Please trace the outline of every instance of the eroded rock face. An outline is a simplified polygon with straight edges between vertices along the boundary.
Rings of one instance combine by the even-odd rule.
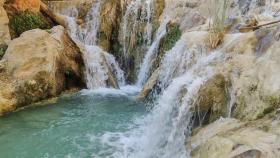
[[[272,30],[265,35],[259,36],[260,32],[267,32],[265,29],[254,33],[254,32],[249,33],[241,34],[229,40],[231,42],[226,43],[223,51],[231,53],[231,59],[221,67],[223,72],[227,76],[231,79],[231,83],[234,90],[235,98],[235,105],[232,110],[233,110],[233,117],[243,120],[254,120],[262,117],[266,114],[278,108],[280,103],[279,96],[280,96],[279,91],[279,69],[280,67],[278,57],[280,55],[278,49],[279,41],[274,40],[274,38],[270,37],[264,41],[262,40],[271,33],[276,32]],[[261,47],[262,49],[261,51],[257,51]]]
[[[207,123],[212,122],[221,117],[227,117],[228,113],[227,108],[227,104],[228,100],[227,91],[228,84],[224,76],[220,74],[218,74],[213,77],[206,82],[200,89],[198,93],[198,97],[193,110],[196,114],[196,117],[200,117],[199,115],[209,115],[206,117],[201,117],[205,119],[197,119],[200,120],[199,124]]]
[[[0,45],[7,44],[8,44],[8,43],[11,39],[9,32],[9,26],[8,28],[9,20],[7,14],[4,8],[3,7],[4,1],[0,1]]]
[[[52,28],[50,33],[37,29],[25,32],[19,38],[15,39],[10,43],[6,53],[1,62],[3,66],[2,67],[0,83],[1,87],[0,98],[0,114],[2,114],[13,110],[19,107],[51,97],[59,95],[63,90],[75,87],[80,87],[84,86],[83,75],[83,61],[80,51],[61,26]]]
[[[98,42],[97,42],[100,47],[107,51],[111,50],[111,46],[114,44],[110,42],[113,41],[117,41],[117,37],[121,16],[118,16],[122,13],[121,8],[121,1],[115,1],[105,0],[107,1],[103,1],[101,6],[100,13],[100,21],[101,19],[100,27],[98,31],[98,37],[99,35]]]
[[[13,4],[12,2],[13,7],[19,11],[24,11],[39,12],[40,10],[40,0],[13,0]]]

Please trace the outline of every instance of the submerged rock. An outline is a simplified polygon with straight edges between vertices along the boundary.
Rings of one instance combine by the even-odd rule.
[[[1,62],[3,65],[0,82],[1,87],[0,98],[0,114],[9,112],[19,107],[28,105],[28,104],[59,95],[63,90],[75,87],[84,87],[83,66],[82,54],[79,49],[69,37],[61,25],[50,30],[49,32],[37,29],[25,32],[19,38],[15,39],[10,43],[6,53]]]

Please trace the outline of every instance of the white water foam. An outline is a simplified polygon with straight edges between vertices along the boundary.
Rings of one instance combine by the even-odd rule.
[[[95,95],[97,94],[103,96],[111,95],[116,96],[135,96],[140,91],[139,87],[130,85],[128,85],[120,87],[120,89],[108,88],[100,88],[92,90],[85,89],[81,91],[81,94],[84,95]]]

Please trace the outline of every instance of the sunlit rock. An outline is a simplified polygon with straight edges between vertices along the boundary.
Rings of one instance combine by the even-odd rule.
[[[235,158],[246,157],[270,158],[274,158],[279,157],[279,149],[280,145],[279,141],[280,137],[279,132],[277,132],[273,129],[279,129],[279,120],[275,115],[273,119],[269,117],[262,120],[252,122],[244,123],[234,119],[221,119],[201,129],[199,129],[189,141],[189,147],[191,151],[192,157],[197,158],[221,158],[228,157]]]
[[[0,74],[4,78],[0,80],[0,84],[7,88],[1,89],[0,96],[1,96],[0,109],[1,114],[11,111],[21,106],[24,106],[47,98],[56,96],[66,89],[73,87],[83,87],[84,83],[83,78],[83,63],[82,56],[79,50],[72,41],[61,26],[59,26],[54,28],[49,32],[37,29],[23,33],[19,38],[15,39],[10,43],[6,53],[1,61],[4,63],[4,71]]]
[[[9,23],[9,19],[5,10],[3,7],[4,1],[2,0],[0,2],[0,60],[1,58],[4,54],[6,50],[7,46],[11,39],[8,25]]]
[[[39,12],[40,10],[40,0],[13,0],[12,5],[13,7],[19,11],[24,11]]]

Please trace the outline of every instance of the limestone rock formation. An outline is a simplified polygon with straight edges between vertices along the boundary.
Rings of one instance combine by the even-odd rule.
[[[101,6],[100,16],[101,24],[100,22],[100,27],[98,31],[98,35],[99,37],[97,42],[99,46],[103,48],[104,50],[109,51],[113,49],[111,48],[113,44],[111,41],[116,41],[117,39],[117,32],[120,22],[121,18],[122,17],[118,15],[121,14],[121,1],[104,1]]]
[[[18,108],[41,100],[59,95],[63,90],[75,87],[84,87],[83,74],[83,62],[82,55],[79,49],[69,37],[61,25],[50,30],[50,32],[37,29],[25,32],[19,38],[15,39],[10,43],[6,53],[1,61],[1,74],[0,83],[1,87],[0,96],[0,114],[6,113]]]
[[[267,113],[271,112],[279,107],[279,89],[278,80],[279,64],[278,58],[279,54],[278,50],[279,41],[275,40],[272,35],[276,33],[278,29],[267,31],[265,28],[254,33],[245,33],[233,38],[228,39],[229,43],[225,44],[224,51],[231,53],[231,58],[224,66],[220,67],[227,77],[231,78],[231,83],[236,95],[236,102],[233,108],[233,116],[243,120],[254,120],[263,117]]]
[[[1,58],[4,54],[4,53],[6,50],[6,48],[8,44],[11,39],[9,31],[9,26],[8,28],[9,20],[7,14],[4,8],[3,9],[4,1],[2,0],[0,2],[0,60]]]
[[[275,115],[257,121],[244,123],[235,119],[221,119],[199,130],[189,141],[188,147],[191,148],[191,154],[193,158],[223,158],[227,157],[232,158],[253,158],[251,157],[260,158],[276,158],[280,156],[279,148],[280,146],[279,115],[275,113],[271,115]]]
[[[160,68],[157,68],[153,73],[146,84],[145,84],[140,93],[138,97],[140,99],[144,99],[152,92],[155,87],[159,77],[160,73]]]
[[[227,82],[224,76],[220,74],[218,74],[213,77],[206,82],[200,89],[198,93],[198,97],[194,106],[195,107],[192,107],[197,116],[195,117],[200,117],[200,116],[197,115],[208,115],[208,119],[207,117],[201,117],[202,119],[197,119],[200,121],[199,124],[206,123],[208,123],[216,120],[221,117],[227,117],[228,113],[228,109],[227,104],[228,100],[227,91]]]

